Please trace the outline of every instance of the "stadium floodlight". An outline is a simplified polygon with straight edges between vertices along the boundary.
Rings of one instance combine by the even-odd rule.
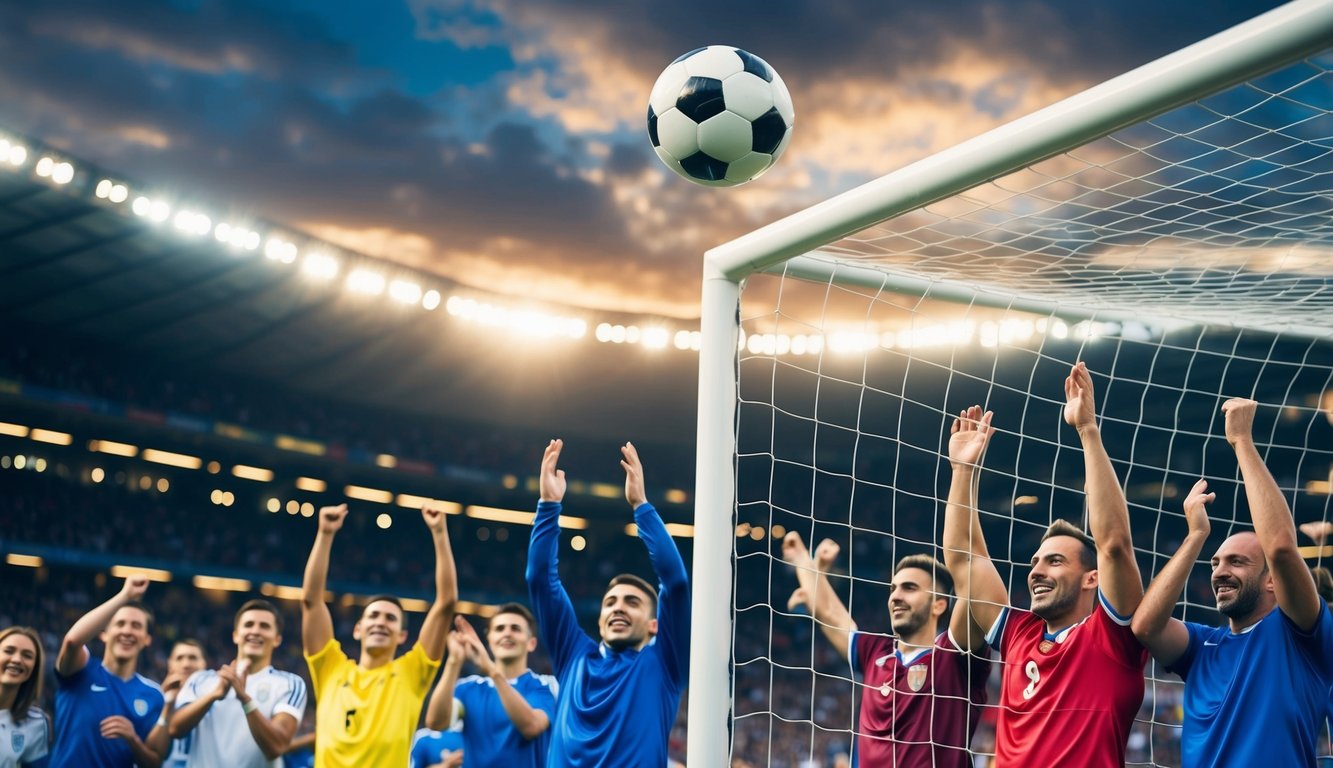
[[[226,591],[247,592],[251,590],[252,584],[249,580],[237,578],[213,576],[200,574],[193,577],[192,582],[195,588]]]
[[[23,166],[26,162],[29,153],[27,148],[22,144],[11,142],[0,142],[0,162],[6,163],[10,166],[15,168]]]
[[[344,495],[350,498],[384,504],[389,504],[393,502],[394,498],[394,494],[390,491],[349,484],[344,487]]]
[[[182,210],[177,212],[173,220],[174,227],[183,233],[195,236],[203,236],[209,234],[213,228],[211,218],[205,214],[199,212],[187,210]]]
[[[111,566],[110,573],[112,577],[122,579],[137,575],[142,576],[151,581],[160,582],[169,582],[173,579],[171,572],[166,570],[141,566],[118,564]]]
[[[425,292],[422,297],[421,302],[423,309],[430,311],[437,309],[440,306],[442,299],[440,292],[434,289],[430,289]]]
[[[730,586],[731,594],[692,602],[687,764],[726,765],[743,740],[818,747],[829,732],[846,734],[849,722],[823,719],[817,706],[795,713],[781,697],[787,689],[822,690],[831,682],[815,648],[790,648],[764,639],[820,631],[785,608],[795,580],[767,537],[781,526],[808,539],[838,530],[849,588],[883,597],[884,560],[857,552],[919,551],[937,541],[948,483],[940,452],[957,409],[985,403],[1005,439],[990,446],[981,482],[983,520],[1001,533],[987,542],[1001,573],[1022,572],[1035,540],[1058,510],[1083,503],[1083,482],[1055,474],[1077,440],[1059,417],[1061,383],[1075,360],[1089,359],[1097,375],[1111,378],[1098,405],[1108,451],[1131,464],[1137,485],[1161,489],[1129,501],[1137,551],[1159,565],[1184,531],[1178,501],[1167,503],[1172,478],[1199,476],[1199,458],[1219,444],[1218,395],[1237,394],[1281,407],[1276,425],[1263,427],[1265,459],[1284,467],[1282,485],[1302,519],[1330,519],[1330,497],[1305,494],[1333,465],[1324,414],[1311,405],[1333,376],[1333,294],[1328,289],[1333,158],[1327,145],[1333,67],[1333,1],[1295,0],[1229,30],[710,250],[703,263],[693,583]],[[1232,527],[1246,518],[1243,490],[1229,468],[1208,478],[1226,506],[1209,509],[1214,520]],[[796,359],[775,356],[781,334],[819,339],[823,348]],[[1164,697],[1145,703],[1147,751],[1126,761],[1152,760]],[[1213,607],[1186,596],[1183,618],[1212,620]],[[1148,667],[1150,695],[1175,684]],[[1011,503],[1037,494],[1039,504]]]
[[[315,493],[323,493],[327,488],[327,483],[319,479],[302,476],[297,478],[294,485],[300,490]]]
[[[110,454],[125,457],[133,457],[138,454],[139,448],[133,445],[115,441],[94,439],[89,441],[88,448],[90,451]]]
[[[157,449],[145,448],[140,456],[145,460],[156,463],[187,469],[198,470],[202,465],[202,460],[195,456]]]
[[[314,278],[325,280],[330,280],[337,276],[340,266],[336,258],[326,253],[320,252],[308,252],[303,260],[301,268],[302,272]]]
[[[357,269],[350,273],[346,282],[347,288],[354,292],[369,295],[377,295],[383,292],[385,287],[385,279],[382,274],[368,269]]]
[[[70,183],[73,179],[75,175],[75,170],[72,164],[66,161],[62,161],[55,164],[51,174],[51,178],[53,182],[59,185],[64,185]]]
[[[270,236],[263,246],[266,258],[288,264],[295,261],[298,250],[296,245],[278,236]]]
[[[422,290],[419,284],[406,280],[398,279],[392,281],[389,285],[389,294],[390,298],[402,304],[415,305],[421,300]]]
[[[23,438],[29,435],[30,429],[28,426],[5,422],[0,422],[0,435],[4,435]]]
[[[30,440],[65,446],[72,444],[73,438],[71,434],[53,430],[38,428],[33,428],[29,435]]]
[[[6,556],[6,563],[13,566],[39,568],[43,565],[44,561],[42,557],[34,555],[30,555],[10,552]]]
[[[274,473],[271,469],[239,464],[233,466],[232,472],[233,476],[243,479],[266,483],[272,481],[274,477]]]
[[[643,330],[641,343],[645,348],[652,349],[665,349],[669,345],[670,339],[670,333],[665,327],[657,326],[651,326]]]

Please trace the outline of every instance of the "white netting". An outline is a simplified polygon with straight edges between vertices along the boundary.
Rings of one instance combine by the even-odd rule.
[[[778,553],[781,532],[797,530],[808,544],[832,537],[843,550],[834,584],[863,630],[888,632],[887,585],[898,557],[937,549],[950,475],[944,453],[951,416],[974,402],[994,410],[997,429],[982,472],[979,506],[989,547],[1017,606],[1027,606],[1026,565],[1045,526],[1056,516],[1084,523],[1083,458],[1075,432],[1061,420],[1063,378],[1077,359],[1093,370],[1104,441],[1127,495],[1144,583],[1173,553],[1185,530],[1179,503],[1194,480],[1204,476],[1218,493],[1206,559],[1223,537],[1249,522],[1233,454],[1222,435],[1220,403],[1234,395],[1262,403],[1254,434],[1298,522],[1330,520],[1333,444],[1333,58],[1325,53],[827,246],[815,257],[874,266],[884,280],[819,283],[775,275],[750,277],[742,299],[737,410],[733,756],[761,766],[829,766],[853,738],[860,688],[807,615],[786,610],[797,579]],[[1178,765],[1180,684],[1149,665],[1148,691],[1128,747],[1130,765]],[[1204,563],[1198,564],[1177,616],[1217,624]],[[979,756],[991,751],[994,718],[990,712],[973,742]],[[915,295],[896,292],[902,275],[928,287]]]

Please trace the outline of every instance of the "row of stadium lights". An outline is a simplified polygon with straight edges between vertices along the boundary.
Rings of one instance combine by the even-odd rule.
[[[140,575],[159,583],[173,582],[173,573],[167,570],[137,565],[116,564],[111,566],[106,574],[99,574],[96,580],[99,588],[104,587],[106,575],[119,579]],[[251,580],[243,578],[196,574],[191,577],[191,584],[198,589],[221,591],[250,592],[255,588]],[[302,599],[303,593],[300,587],[261,581],[257,591],[266,596],[283,600],[298,601]],[[455,605],[456,612],[485,618],[495,615],[499,606],[478,603],[460,599]],[[44,558],[38,555],[10,552],[5,555],[5,562],[11,566],[41,568],[46,564]],[[373,596],[344,593],[339,597],[330,591],[325,591],[325,601],[347,608],[363,605]],[[423,613],[429,610],[431,604],[427,600],[412,598],[401,598],[402,607],[407,611]]]
[[[128,458],[139,458],[145,461],[190,470],[204,469],[211,475],[220,475],[223,467],[219,461],[204,462],[200,457],[108,440],[94,439],[87,442],[88,451]],[[535,513],[447,501],[437,501],[447,514],[504,524],[531,525]],[[343,487],[343,496],[349,499],[420,510],[431,498],[358,485],[349,484]],[[28,439],[38,442],[62,446],[73,445],[73,436],[69,433],[0,421],[0,435]],[[268,497],[264,508],[273,515],[285,509],[289,515],[315,516],[314,503]],[[118,472],[114,481],[145,491],[154,490],[164,494],[170,489],[170,481],[164,477],[153,478],[146,474],[133,478]],[[29,469],[43,473],[49,465],[45,458],[19,454],[14,456],[0,456],[0,469]],[[236,463],[229,472],[235,478],[269,484],[276,478],[272,469]],[[329,490],[325,480],[302,476],[295,479],[296,490],[321,495]],[[210,494],[210,503],[230,508],[237,500],[233,492],[216,487]],[[588,529],[589,519],[562,514],[559,519],[560,527],[575,531]],[[671,523],[666,526],[673,536],[693,537],[693,525]],[[87,478],[95,485],[106,480],[106,471],[100,467],[92,467]],[[689,498],[682,490],[669,489],[665,495],[668,502],[683,503]],[[385,511],[376,515],[376,525],[382,529],[391,528],[394,517]],[[382,467],[392,469],[397,463],[395,457],[383,453],[376,462]],[[569,540],[573,549],[580,551],[586,547],[587,539],[577,533]],[[506,475],[503,485],[512,490],[518,486],[518,477]],[[637,528],[632,523],[624,528],[627,535],[637,536]],[[594,495],[606,496],[607,492],[595,483]],[[504,541],[509,535],[496,533],[497,540]],[[488,540],[491,533],[477,534],[483,540]]]
[[[918,349],[979,343],[983,347],[1025,343],[1040,335],[1091,341],[1116,329],[1108,324],[1085,322],[1071,327],[1061,320],[1035,319],[938,324],[894,332],[840,332],[825,334],[741,334],[738,351],[772,355],[818,355],[825,352],[860,354],[878,348]],[[218,243],[238,252],[262,251],[266,259],[289,266],[300,260],[300,269],[310,280],[334,281],[344,269],[340,260],[325,249],[315,247],[303,253],[294,241],[275,232],[266,237],[242,223],[215,222],[208,214],[186,208],[175,209],[166,199],[133,193],[127,184],[106,177],[94,186],[94,197],[118,206],[128,203],[131,213],[156,224],[170,224],[185,236],[206,237],[211,234]],[[345,287],[351,293],[366,296],[386,295],[393,302],[434,312],[443,303],[448,314],[457,319],[527,337],[581,339],[588,335],[588,322],[582,318],[529,309],[513,308],[456,295],[444,300],[440,292],[408,279],[390,279],[377,270],[359,266],[346,274]],[[631,324],[599,323],[592,336],[600,343],[637,345],[650,350],[700,351],[701,337],[699,331],[670,329],[660,325],[642,327]],[[69,185],[78,174],[72,162],[46,153],[36,161],[33,174],[57,186]],[[12,138],[0,137],[0,166],[23,167],[30,156],[27,147]]]

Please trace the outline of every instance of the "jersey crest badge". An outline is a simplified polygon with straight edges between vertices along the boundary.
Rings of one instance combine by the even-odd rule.
[[[259,686],[254,697],[261,703],[267,703],[268,700],[271,694],[271,686],[268,684],[264,684]]]
[[[1049,653],[1055,645],[1054,641],[1048,640],[1042,640],[1038,647],[1040,652],[1045,653]]]
[[[136,698],[133,702],[133,707],[134,711],[138,716],[142,717],[147,715],[149,706],[147,701],[141,698]]]
[[[927,680],[928,674],[928,668],[926,664],[916,664],[909,668],[907,672],[907,678],[908,684],[912,691],[917,692],[923,688]]]
[[[11,734],[11,749],[15,755],[21,755],[25,745],[25,734],[22,732],[15,732]]]

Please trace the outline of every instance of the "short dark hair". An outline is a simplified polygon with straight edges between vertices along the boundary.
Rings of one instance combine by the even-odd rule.
[[[537,634],[537,626],[535,617],[531,611],[524,605],[514,602],[509,602],[500,606],[492,616],[488,619],[486,627],[488,632],[496,616],[504,614],[511,614],[520,615],[526,622],[528,626],[530,634],[534,636]]]
[[[362,615],[364,617],[365,608],[374,603],[382,601],[391,603],[397,606],[402,616],[402,627],[406,630],[408,621],[407,620],[406,610],[398,597],[388,594],[377,594],[370,597],[363,606]]]
[[[945,565],[932,556],[924,554],[915,554],[902,557],[894,567],[894,575],[906,568],[916,568],[924,571],[930,575],[934,583],[936,598],[948,598],[954,594],[954,582],[952,576]]]
[[[194,647],[199,650],[202,657],[207,660],[207,653],[201,640],[191,637],[184,637],[176,640],[172,645],[173,651],[176,646],[183,645]]]
[[[1082,545],[1080,552],[1080,557],[1085,571],[1097,569],[1097,553],[1094,539],[1077,526],[1064,519],[1056,519],[1047,528],[1040,540],[1042,542],[1057,536],[1066,536],[1077,539]]]
[[[617,585],[626,584],[638,588],[649,597],[651,605],[651,613],[655,616],[657,611],[658,601],[657,590],[646,580],[636,575],[628,573],[622,573],[613,577],[608,584],[604,594]]]
[[[279,635],[282,634],[284,627],[284,620],[282,615],[274,604],[264,599],[251,599],[244,603],[237,611],[234,618],[234,628],[238,628],[241,617],[245,612],[253,610],[264,611],[271,613],[274,616],[275,626]]]
[[[146,631],[151,636],[155,627],[155,616],[152,610],[144,603],[137,599],[133,599],[124,603],[112,613],[112,617],[122,609],[127,608],[133,608],[139,610],[144,613],[146,620]]]
[[[30,708],[37,705],[41,698],[44,669],[44,649],[41,638],[35,629],[25,626],[13,626],[0,632],[0,644],[13,635],[21,635],[28,638],[34,645],[35,654],[34,663],[28,679],[19,686],[10,710],[12,719],[17,723],[28,717]]]

